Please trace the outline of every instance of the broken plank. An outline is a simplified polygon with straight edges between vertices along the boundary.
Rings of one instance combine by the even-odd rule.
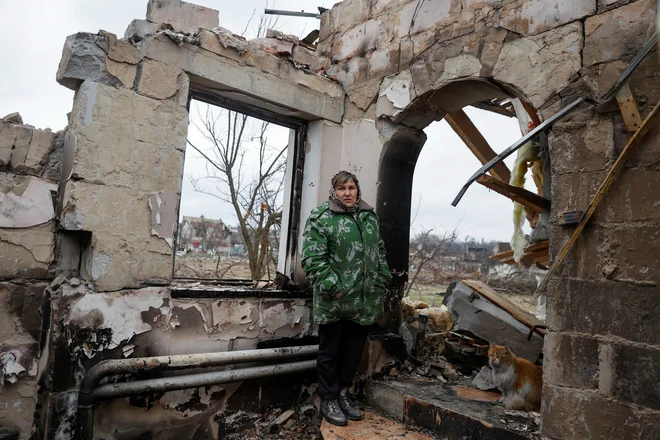
[[[549,240],[545,240],[528,246],[524,249],[524,253],[532,252],[540,250],[549,248]],[[513,250],[507,250],[490,256],[490,259],[499,260],[507,259],[513,257]]]
[[[482,164],[485,164],[497,156],[485,139],[463,110],[447,113],[445,119],[456,133],[460,137],[470,150]],[[503,162],[498,162],[489,172],[498,179],[504,182],[509,182],[511,177],[511,172]]]
[[[542,249],[537,251],[529,252],[524,254],[521,259],[521,263],[526,266],[529,266],[536,262],[537,258],[547,259],[549,254],[549,249]]]
[[[477,182],[490,189],[509,198],[514,201],[519,203],[525,207],[540,213],[544,208],[549,209],[550,207],[550,201],[523,188],[520,188],[503,182],[490,176],[482,175],[477,180]]]
[[[539,297],[547,287],[551,278],[561,265],[568,255],[571,249],[603,198],[618,175],[622,170],[628,158],[633,154],[641,140],[649,130],[660,114],[660,101],[651,111],[637,131],[633,134],[596,192],[591,201],[588,208],[573,233],[565,244],[557,257],[549,269],[534,295],[535,299]]]
[[[621,113],[623,117],[627,132],[634,132],[642,125],[642,119],[637,104],[628,84],[625,84],[616,95],[616,99]]]
[[[531,252],[542,249],[548,249],[549,247],[549,240],[544,240],[537,243],[528,246],[523,250],[526,252]]]
[[[462,280],[461,282],[489,300],[494,304],[504,310],[516,319],[531,329],[534,326],[544,325],[545,324],[533,315],[523,310],[518,306],[498,293],[483,282],[475,280]],[[535,331],[541,335],[545,335],[545,333],[542,329],[536,328]]]
[[[511,257],[512,255],[513,257],[513,250],[507,250],[509,251],[505,251],[495,254],[491,255],[490,258],[491,259],[495,260],[499,260]]]

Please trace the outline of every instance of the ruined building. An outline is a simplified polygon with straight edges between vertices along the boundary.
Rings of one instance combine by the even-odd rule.
[[[382,220],[390,265],[395,274],[383,327],[397,329],[399,296],[407,267],[412,180],[416,160],[425,143],[424,127],[467,106],[518,98],[540,123],[579,98],[603,96],[657,29],[655,0],[346,0],[323,13],[316,52],[278,37],[250,42],[218,27],[218,12],[176,0],[150,0],[146,20],[133,20],[123,38],[105,32],[72,34],[65,43],[56,81],[76,92],[66,129],[56,134],[28,126],[15,114],[0,122],[0,359],[0,425],[22,437],[69,439],[79,430],[78,391],[84,373],[100,360],[251,349],[291,338],[303,340],[313,334],[308,291],[231,292],[211,286],[195,291],[173,282],[173,261],[190,98],[220,105],[290,127],[292,150],[288,156],[279,271],[302,283],[298,257],[301,229],[310,210],[325,199],[328,182],[337,169],[348,169],[360,175],[364,199],[375,207]],[[660,189],[659,180],[660,124],[652,125],[548,287],[541,433],[548,439],[660,439],[660,258]],[[587,102],[555,123],[541,140],[544,175],[542,195],[552,206],[544,210],[532,238],[550,239],[550,257],[555,258],[575,227],[562,224],[562,213],[584,209],[632,134],[615,100],[595,106]],[[122,398],[95,403],[94,436],[107,439],[152,438],[218,438],[218,418],[228,406],[255,405],[268,394],[254,385],[235,383],[152,395],[151,400]],[[654,47],[626,82],[643,120],[660,100],[659,58]]]

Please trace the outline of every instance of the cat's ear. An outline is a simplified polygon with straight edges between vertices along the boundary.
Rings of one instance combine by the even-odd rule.
[[[510,353],[510,350],[508,346],[503,346],[503,351],[507,353]]]

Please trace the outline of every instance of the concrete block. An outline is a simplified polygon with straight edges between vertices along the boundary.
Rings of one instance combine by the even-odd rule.
[[[65,230],[80,230],[96,232],[114,232],[122,234],[131,234],[148,237],[152,231],[151,216],[149,205],[150,193],[112,186],[94,184],[81,181],[70,181],[66,184],[60,221]]]
[[[545,383],[543,393],[544,400],[541,411],[542,425],[541,432],[543,436],[554,439],[582,439],[586,440],[601,439],[641,438],[643,428],[639,422],[639,418],[631,407],[608,399],[598,393],[555,386]]]
[[[115,61],[108,57],[106,60],[106,68],[109,73],[116,78],[121,81],[124,87],[128,89],[133,89],[137,73],[137,65],[119,62]]]
[[[154,192],[164,191],[179,192],[180,188],[188,124],[187,110],[174,101],[164,102],[145,97],[126,89],[119,89],[91,82],[85,82],[75,96],[69,132],[76,137],[76,144],[72,172],[73,177],[95,183],[133,189],[137,191]]]
[[[293,67],[289,62],[267,54],[261,51],[254,51],[247,54],[244,65],[220,55],[214,55],[199,47],[186,44],[180,47],[164,36],[158,35],[146,38],[142,44],[144,56],[184,70],[191,75],[191,81],[195,78],[204,78],[203,83],[207,86],[212,83],[218,89],[228,88],[239,90],[250,90],[252,96],[247,100],[252,104],[255,98],[265,101],[264,105],[275,105],[302,119],[310,120],[325,119],[340,123],[344,105],[344,93],[341,86],[329,80]],[[268,74],[263,72],[278,72],[280,75]],[[263,63],[274,63],[273,67]]]
[[[54,146],[56,134],[49,131],[35,129],[32,127],[23,125],[2,123],[0,121],[0,165],[11,166],[12,169],[25,174],[40,174],[43,166],[48,160],[49,155]]]
[[[291,56],[293,52],[293,48],[294,44],[290,42],[274,38],[254,38],[256,39],[249,40],[248,44],[261,50],[267,51],[269,53],[280,56]]]
[[[614,158],[614,128],[611,116],[599,117],[593,112],[587,122],[561,122],[555,125],[549,138],[549,145],[552,161],[552,173],[579,172],[608,169]]]
[[[319,61],[316,53],[305,47],[301,46],[293,46],[293,52],[292,57],[294,62],[299,64],[309,66],[310,71],[315,71],[318,67]]]
[[[539,108],[563,87],[569,83],[572,78],[582,68],[581,51],[583,41],[582,23],[576,22],[534,36],[518,39],[505,43],[493,71],[494,79],[507,84],[513,84],[529,98],[534,107]]]
[[[161,100],[173,97],[178,93],[184,94],[187,101],[188,88],[182,89],[182,85],[187,84],[180,78],[186,74],[181,70],[153,60],[146,60],[142,63],[141,70],[141,76],[137,91],[141,94],[152,98]]]
[[[575,388],[590,389],[598,389],[598,341],[591,338],[567,335],[561,333],[549,332],[545,335],[544,346],[544,365],[543,372],[545,381],[552,384]]]
[[[337,61],[354,57],[358,55],[363,55],[370,51],[374,50],[377,46],[381,23],[380,20],[374,19],[363,23],[343,34],[338,40],[334,47],[334,54],[333,58]]]
[[[23,158],[27,154],[32,134],[32,128],[22,125],[0,122],[0,166],[8,166],[11,164],[13,152],[18,149],[17,158],[22,154]]]
[[[138,42],[144,39],[146,36],[155,34],[163,28],[162,24],[157,23],[153,23],[147,20],[135,19],[128,26],[124,34],[124,38],[130,41],[134,42]]]
[[[634,280],[656,284],[660,283],[660,245],[660,229],[656,224],[647,226],[640,226],[633,229],[627,228],[608,228],[601,246],[605,245],[611,247],[612,277],[621,280]]]
[[[49,277],[48,269],[54,258],[55,237],[53,231],[53,223],[49,222],[44,224],[28,228],[14,229],[0,228],[0,278],[8,279],[21,277],[42,279]]]
[[[585,46],[583,51],[584,65],[588,66],[594,64],[622,59],[626,61],[637,53],[656,30],[656,0],[640,0],[602,14],[587,18],[585,22]]]
[[[106,58],[109,47],[109,42],[107,37],[89,33],[81,32],[76,34],[68,36],[63,49],[62,56],[56,76],[56,80],[62,85],[73,90],[77,90],[81,83],[86,80],[117,87],[123,86],[121,81],[108,72],[106,65]]]
[[[576,332],[594,335],[613,336],[648,344],[660,344],[660,330],[655,317],[660,311],[660,304],[657,300],[657,286],[641,286],[625,282],[565,280],[551,284],[547,297],[547,322],[552,331],[563,331]]]
[[[200,28],[207,29],[213,29],[219,25],[219,14],[217,10],[178,0],[149,0],[147,7],[147,20],[156,23],[166,23],[171,25],[175,31],[192,34],[196,33]]]
[[[133,235],[128,231],[93,233],[91,253],[88,257],[87,269],[89,278],[93,283],[97,291],[113,291],[130,288],[136,288],[148,285],[161,285],[171,282],[173,269],[173,261],[172,248],[163,240],[156,237],[137,235]]]
[[[495,13],[490,14],[487,22],[489,26],[500,26],[523,35],[533,35],[586,17],[596,13],[596,5],[593,0],[560,0],[553,2],[548,2],[544,0],[524,0],[521,2],[511,3]]]
[[[617,223],[647,220],[660,221],[660,188],[655,184],[659,175],[658,170],[652,169],[626,168],[619,176],[601,203],[602,205],[599,209],[601,221],[615,222]],[[645,144],[639,148],[646,148]]]
[[[383,383],[370,380],[365,382],[365,399],[366,403],[372,406],[377,407],[386,415],[396,420],[401,421],[404,419],[405,395],[400,391]]]
[[[28,150],[21,167],[16,166],[15,169],[20,172],[25,173],[33,173],[37,174],[41,172],[44,165],[48,162],[49,156],[55,145],[55,141],[57,134],[47,130],[43,130],[33,129],[31,140]]]
[[[356,25],[363,23],[368,20],[370,14],[371,2],[370,0],[346,0],[335,6],[331,9],[330,14],[334,16],[332,18],[333,26],[338,30],[345,31],[352,28]]]

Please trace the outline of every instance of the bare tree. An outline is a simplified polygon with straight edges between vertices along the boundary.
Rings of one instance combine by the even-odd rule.
[[[417,280],[422,270],[429,262],[433,261],[441,250],[446,250],[456,239],[456,231],[448,232],[440,236],[432,234],[433,229],[426,231],[422,230],[411,242],[411,249],[413,252],[410,258],[410,264],[415,266],[414,274],[409,281],[406,289],[405,296],[409,296],[411,291]]]
[[[193,144],[189,139],[187,143],[207,161],[207,176],[195,179],[191,178],[191,183],[196,191],[207,194],[231,205],[237,218],[240,232],[246,248],[251,277],[255,281],[264,277],[273,258],[273,249],[270,245],[271,231],[280,226],[282,211],[278,198],[283,187],[286,152],[288,146],[274,147],[268,143],[268,123],[251,119],[247,115],[224,109],[214,109],[208,106],[205,115],[200,117],[200,125],[194,124],[205,140],[205,146]]]

